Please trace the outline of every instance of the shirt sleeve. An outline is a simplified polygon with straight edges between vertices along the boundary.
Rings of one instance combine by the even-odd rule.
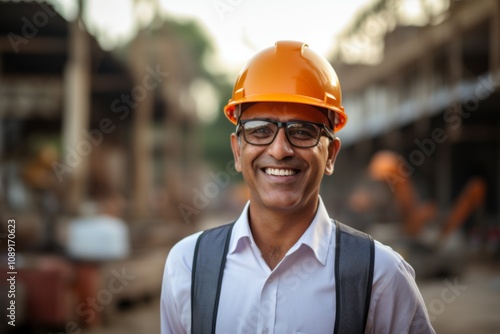
[[[379,244],[376,248],[376,257],[375,268],[378,268],[378,273],[374,273],[374,282],[371,302],[366,331],[366,333],[425,334],[436,334],[433,329],[422,297],[415,281],[415,274],[413,268],[389,247]]]
[[[166,261],[162,283],[160,303],[160,316],[161,334],[188,334],[191,330],[191,304],[190,300],[191,296],[191,280],[192,262],[195,245],[198,233],[182,240],[173,247],[169,253]]]

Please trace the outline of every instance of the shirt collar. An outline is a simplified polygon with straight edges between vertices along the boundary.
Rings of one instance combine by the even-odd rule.
[[[249,225],[248,216],[248,212],[250,204],[250,201],[248,201],[243,210],[240,216],[235,223],[233,230],[229,248],[228,250],[228,254],[231,254],[241,250],[244,245],[244,240],[246,240],[251,244],[255,244]]]
[[[287,255],[293,253],[303,245],[309,247],[314,253],[317,260],[323,265],[325,265],[330,245],[332,237],[335,227],[331,222],[327,211],[320,196],[319,203],[316,214],[310,225],[294,246],[288,251]],[[228,253],[231,254],[241,251],[245,246],[245,240],[251,244],[255,244],[249,225],[248,216],[250,201],[248,201],[243,210],[240,216],[234,225],[232,237],[229,248]]]

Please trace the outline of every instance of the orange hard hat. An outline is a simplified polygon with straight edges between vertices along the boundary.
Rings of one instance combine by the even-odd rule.
[[[237,124],[237,119],[240,115],[236,112],[237,106],[245,103],[262,102],[288,102],[305,104],[321,108],[327,111],[327,115],[334,126],[334,132],[339,130],[348,122],[342,104],[340,83],[334,70],[331,65],[326,59],[310,49],[306,43],[291,41],[277,41],[273,47],[266,48],[257,54],[243,67],[234,85],[232,97],[224,108],[225,115],[233,124]]]

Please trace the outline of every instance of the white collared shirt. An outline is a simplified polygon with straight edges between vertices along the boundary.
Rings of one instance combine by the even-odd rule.
[[[311,334],[333,333],[336,309],[335,302],[334,251],[335,229],[320,197],[317,213],[309,227],[273,271],[267,265],[253,239],[248,220],[248,203],[233,228],[222,285],[217,319],[216,332],[220,334],[245,334],[249,333],[272,334],[306,333]],[[375,261],[372,293],[366,333],[434,333],[421,296],[415,282],[413,268],[390,248],[375,241]],[[174,246],[167,257],[161,295],[161,334],[191,333],[191,271],[195,244],[200,232],[185,238]]]

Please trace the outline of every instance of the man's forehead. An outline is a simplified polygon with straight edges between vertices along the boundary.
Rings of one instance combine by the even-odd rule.
[[[318,122],[328,124],[328,117],[317,108],[306,104],[274,102],[258,102],[242,106],[242,119],[259,118],[269,118],[282,121],[296,119],[314,122]]]

